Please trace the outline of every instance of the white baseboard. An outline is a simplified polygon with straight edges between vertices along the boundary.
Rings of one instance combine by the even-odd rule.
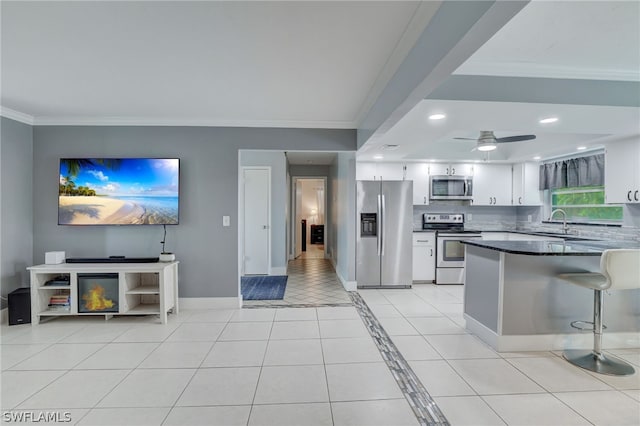
[[[273,267],[272,266],[270,275],[286,275],[287,273],[287,267],[285,266],[282,267]]]
[[[357,282],[355,281],[351,281],[345,280],[342,276],[337,270],[336,266],[333,261],[333,259],[332,258],[332,263],[335,271],[343,287],[346,291],[356,291],[357,289]]]
[[[241,299],[238,297],[206,297],[202,298],[179,298],[179,309],[235,309],[241,306]]]
[[[536,335],[499,335],[476,320],[465,314],[466,328],[498,352],[529,351],[546,351],[570,349],[581,349],[588,350],[593,348],[593,334],[588,332],[580,333],[567,333]],[[603,337],[603,349],[611,349],[638,348],[640,344],[640,334],[631,332],[604,332]]]
[[[4,325],[7,324],[8,324],[8,308],[3,308],[5,309],[0,310],[0,324]]]

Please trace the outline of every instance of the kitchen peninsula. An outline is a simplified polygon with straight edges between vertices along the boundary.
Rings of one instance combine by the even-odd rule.
[[[592,332],[573,329],[569,324],[576,320],[592,321],[593,292],[571,284],[556,278],[559,273],[600,271],[600,257],[603,250],[617,248],[640,248],[639,242],[576,241],[492,241],[468,240],[463,242],[466,246],[466,268],[464,314],[468,329],[498,351],[539,351],[571,348],[590,349],[592,345]],[[605,293],[604,312],[604,322],[608,328],[604,335],[604,347],[640,347],[640,289]]]

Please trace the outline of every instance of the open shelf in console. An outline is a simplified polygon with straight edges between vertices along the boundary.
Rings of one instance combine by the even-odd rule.
[[[125,272],[121,274],[121,280],[124,284],[124,302],[121,309],[121,313],[130,315],[139,314],[152,314],[160,312],[160,274],[157,272]]]

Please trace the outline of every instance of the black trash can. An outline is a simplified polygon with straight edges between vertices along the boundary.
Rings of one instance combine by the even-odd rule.
[[[8,303],[9,325],[15,325],[31,323],[31,308],[30,287],[23,287],[15,290],[8,294]]]

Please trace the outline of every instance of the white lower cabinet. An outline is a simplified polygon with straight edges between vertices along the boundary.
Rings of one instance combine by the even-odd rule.
[[[413,282],[434,282],[435,278],[436,254],[436,249],[435,232],[415,232],[413,235]]]

